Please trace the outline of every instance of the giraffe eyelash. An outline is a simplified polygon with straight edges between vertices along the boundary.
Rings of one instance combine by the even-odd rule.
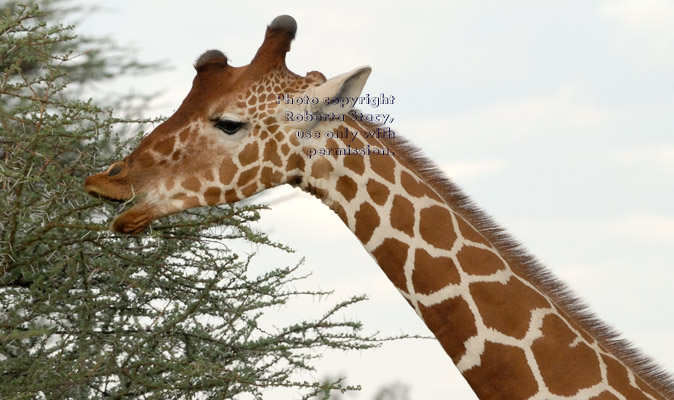
[[[247,125],[243,122],[229,119],[213,119],[214,126],[219,129],[223,132],[228,135],[234,135],[243,128]]]

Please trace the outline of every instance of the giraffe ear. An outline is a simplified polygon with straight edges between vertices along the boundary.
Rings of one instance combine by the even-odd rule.
[[[349,72],[334,77],[319,86],[310,89],[309,97],[318,98],[318,104],[311,106],[311,113],[328,113],[343,114],[348,112],[352,107],[354,102],[343,102],[338,99],[359,97],[371,72],[371,66],[361,66]]]

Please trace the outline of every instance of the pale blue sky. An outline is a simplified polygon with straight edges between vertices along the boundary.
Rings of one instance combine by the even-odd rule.
[[[134,46],[144,60],[164,60],[171,69],[156,76],[133,80],[125,79],[100,87],[101,93],[131,86],[138,92],[166,91],[149,115],[170,114],[187,94],[194,74],[192,63],[205,49],[218,48],[226,53],[234,65],[247,64],[261,43],[266,25],[278,14],[291,14],[298,20],[298,35],[288,56],[288,66],[299,75],[317,69],[329,77],[368,63],[373,70],[365,92],[395,94],[397,103],[386,110],[396,117],[393,128],[425,150],[480,205],[593,307],[594,311],[670,369],[674,369],[674,292],[674,31],[674,0],[569,0],[561,2],[535,0],[491,1],[345,1],[328,5],[314,1],[162,1],[112,0],[95,2],[106,9],[82,25],[83,32],[112,36],[118,43]],[[312,284],[336,291],[335,300],[366,292],[372,299],[353,310],[369,331],[426,333],[424,326],[337,217],[317,201],[282,189],[259,198],[275,208],[263,217],[262,229],[298,250],[286,263],[306,255],[307,269],[313,271]],[[345,373],[351,382],[363,385],[363,393],[350,398],[369,399],[378,386],[398,380],[411,385],[413,399],[475,399],[439,346],[434,342],[412,341],[387,345],[374,351],[348,356],[329,354],[317,375]],[[260,264],[282,259],[276,254],[262,254]],[[292,201],[277,201],[291,194]]]

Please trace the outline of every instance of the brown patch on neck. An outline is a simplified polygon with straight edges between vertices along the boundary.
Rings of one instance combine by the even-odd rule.
[[[490,275],[496,272],[507,269],[505,265],[497,255],[490,251],[466,245],[461,248],[457,255],[457,259],[465,272],[472,275]]]
[[[221,197],[221,189],[218,187],[209,187],[204,193],[204,198],[207,204],[207,205],[212,206],[219,204]]]
[[[363,156],[357,155],[344,156],[344,166],[349,169],[355,172],[357,174],[362,176],[365,171],[365,167],[364,163]]]
[[[426,324],[438,339],[442,346],[455,363],[458,363],[466,351],[465,343],[470,338],[477,335],[476,318],[470,310],[468,303],[462,297],[458,297],[445,300],[441,303],[429,307],[419,304],[421,315]]]
[[[355,230],[356,235],[363,244],[367,244],[372,236],[375,229],[379,226],[380,222],[379,214],[373,206],[366,202],[364,202],[356,213],[355,216],[356,223]]]
[[[342,195],[347,201],[351,201],[356,195],[358,190],[358,185],[354,180],[347,176],[341,176],[338,180],[336,186],[337,191],[342,194]]]
[[[370,156],[370,164],[373,171],[383,178],[392,183],[395,183],[395,164],[390,156],[385,156],[380,155],[376,156]]]
[[[561,396],[572,396],[582,389],[588,388],[602,381],[599,361],[595,352],[584,343],[573,343],[577,337],[557,315],[550,314],[544,318],[541,330],[543,335],[533,343],[532,350],[545,384],[551,393]],[[633,399],[636,397],[627,397]]]
[[[528,330],[532,311],[537,308],[547,308],[551,307],[546,299],[537,292],[524,284],[517,277],[512,277],[504,284],[497,282],[475,282],[470,285],[470,293],[476,304],[486,326],[494,329],[508,336],[518,339],[522,339]]]
[[[423,239],[428,243],[439,249],[450,250],[458,237],[454,229],[450,212],[446,209],[440,206],[432,206],[421,210],[420,215],[419,231]]]
[[[414,271],[413,272],[412,281],[416,292],[424,294],[430,294],[440,290],[451,284],[460,284],[460,278],[458,269],[452,260],[446,257],[432,257],[429,253],[422,249],[417,249],[415,253]]]
[[[473,228],[462,218],[457,218],[458,227],[462,237],[470,241],[488,246],[490,246],[484,237]]]
[[[404,273],[404,268],[408,255],[408,245],[396,239],[388,238],[383,241],[375,250],[371,252],[384,272],[392,283],[399,289],[407,291],[405,274]]]
[[[190,177],[182,181],[182,185],[185,189],[190,190],[196,192],[201,188],[201,184],[198,178],[194,177]]]
[[[261,183],[266,187],[271,187],[276,184],[280,183],[283,178],[283,174],[279,171],[275,171],[275,170],[269,167],[264,167],[261,172],[260,179]]]
[[[367,191],[370,197],[376,204],[381,205],[385,203],[388,198],[390,192],[388,188],[384,185],[372,179],[369,179],[366,186]]]
[[[311,177],[318,179],[324,179],[328,177],[333,170],[332,164],[326,159],[322,158],[313,163],[311,167]]]
[[[423,197],[425,192],[426,187],[419,182],[404,170],[401,174],[401,183],[406,192],[410,195],[414,197]]]
[[[649,399],[639,389],[629,384],[629,379],[627,369],[619,362],[612,358],[602,355],[602,358],[606,366],[609,385],[623,395],[626,399],[643,400]],[[657,398],[660,397],[654,394],[652,394]]]
[[[415,221],[413,204],[408,200],[402,196],[396,195],[394,198],[390,215],[390,222],[392,227],[406,234],[411,237],[414,237],[414,227]]]
[[[286,171],[292,171],[298,169],[296,170],[304,171],[305,166],[305,162],[303,157],[300,154],[294,153],[290,155],[286,168]]]
[[[481,357],[482,363],[485,367],[477,366],[463,372],[464,377],[466,378],[478,397],[482,399],[527,399],[535,395],[538,391],[538,385],[529,367],[524,351],[517,347],[487,342]]]

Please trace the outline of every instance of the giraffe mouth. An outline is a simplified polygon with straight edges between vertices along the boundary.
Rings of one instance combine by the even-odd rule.
[[[142,232],[149,226],[151,222],[158,218],[154,207],[150,204],[141,200],[134,195],[127,199],[122,199],[98,194],[98,197],[113,203],[117,203],[115,211],[116,215],[109,228],[114,232],[125,234],[137,234]]]
[[[117,233],[130,234],[137,234],[145,230],[154,219],[153,215],[150,211],[152,207],[138,201],[136,196],[126,199],[115,197],[107,196],[98,192],[91,191],[86,192],[93,197],[115,204],[115,212],[116,216],[110,226],[111,230]]]
[[[122,211],[121,209],[127,204],[129,200],[126,200],[121,198],[109,196],[92,189],[87,189],[86,192],[88,195],[94,198],[107,201],[107,202],[114,203],[118,204],[118,208],[117,211],[118,213]]]
[[[153,220],[157,219],[155,210],[151,205],[139,198],[134,191],[132,186],[113,184],[105,180],[98,175],[91,176],[85,180],[84,187],[86,193],[95,198],[116,204],[115,212],[116,216],[110,226],[111,230],[118,233],[129,234],[137,234],[145,230]]]
[[[116,202],[126,202],[134,197],[134,191],[132,186],[126,184],[122,184],[109,180],[103,173],[90,176],[84,181],[84,189],[87,194],[95,198]]]
[[[110,226],[110,229],[115,232],[125,234],[137,234],[147,229],[151,222],[157,219],[154,207],[146,203],[136,203],[131,207],[122,212],[114,219]],[[123,204],[122,211],[129,202],[129,200]]]

